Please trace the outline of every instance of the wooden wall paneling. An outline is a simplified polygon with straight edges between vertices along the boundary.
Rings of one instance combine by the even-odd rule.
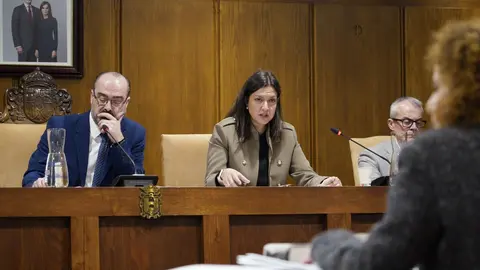
[[[134,269],[169,269],[185,265],[192,264],[202,263],[202,238],[201,217],[185,216],[178,216],[174,217],[162,216],[161,218],[149,220],[139,217],[100,217],[100,253],[101,269],[123,269],[127,270]]]
[[[350,218],[351,222],[351,229],[353,232],[362,233],[367,232],[371,230],[373,225],[381,220],[383,216],[383,214],[379,213],[375,214],[351,214]]]
[[[343,213],[341,214],[327,214],[326,218],[327,220],[327,229],[350,229],[352,226],[351,214],[347,213]]]
[[[282,85],[282,95],[281,99],[284,119],[294,125],[297,131],[299,141],[307,157],[310,158],[311,149],[310,132],[310,61],[311,19],[309,5],[305,3],[271,3],[236,1],[220,1],[220,109],[221,119],[225,116],[233,103],[239,91],[248,77],[260,68],[273,71]]]
[[[119,60],[120,51],[119,32],[120,0],[84,0],[84,77],[80,80],[60,79],[56,81],[59,88],[66,88],[72,96],[73,101],[72,110],[75,113],[79,113],[84,112],[90,109],[90,90],[93,86],[93,82],[98,73],[105,71],[120,71]]]
[[[340,177],[345,185],[354,185],[352,167],[348,141],[331,133],[329,129],[334,126],[343,129],[344,133],[353,137],[363,137],[388,134],[387,120],[391,102],[401,95],[401,71],[402,67],[401,52],[400,9],[396,7],[321,5],[315,5],[314,74],[314,129],[316,137],[314,156],[317,171],[324,175],[335,175]]]
[[[469,8],[474,7],[480,7],[478,0],[300,0],[300,2],[320,4],[332,4],[348,6],[395,6],[399,7],[406,6],[419,6],[442,7],[446,7],[450,8],[455,7]],[[254,0],[260,2],[295,2],[292,0]],[[223,0],[226,1],[239,1],[237,0]]]
[[[69,223],[68,218],[64,217],[46,218],[13,218],[2,217],[0,220],[0,249],[2,269],[35,269],[39,268],[50,269],[71,269]]]
[[[326,229],[326,215],[269,215],[249,216],[238,215],[230,216],[231,254],[231,261],[235,263],[237,255],[243,255],[247,253],[255,253],[262,254],[262,249],[264,245],[272,242],[281,243],[305,243],[310,242],[315,235]]]
[[[432,78],[431,74],[428,70],[425,61],[425,57],[428,47],[432,40],[432,34],[447,22],[453,20],[457,20],[468,19],[480,16],[480,3],[479,8],[475,9],[471,8],[446,8],[424,7],[407,7],[405,10],[405,54],[406,62],[405,66],[406,76],[406,91],[407,95],[415,97],[426,103],[433,90]]]
[[[147,130],[147,139],[145,153],[145,166],[147,173],[161,175],[161,134],[178,133],[211,133],[217,118],[217,91],[215,87],[215,59],[214,14],[211,1],[198,1],[194,0],[176,1],[164,1],[124,0],[122,6],[122,70],[131,80],[132,87],[131,100],[129,107],[129,116],[139,121]]]

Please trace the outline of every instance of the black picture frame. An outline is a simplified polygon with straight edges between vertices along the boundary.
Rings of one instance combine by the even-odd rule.
[[[79,79],[83,77],[84,71],[84,0],[63,0],[67,2],[70,1],[71,9],[71,16],[65,18],[72,18],[71,37],[71,65],[58,65],[54,63],[49,63],[40,65],[36,62],[20,63],[22,64],[11,63],[5,64],[4,60],[0,58],[0,77],[12,77],[17,78],[33,71],[38,67],[42,71],[56,78],[66,78]],[[0,0],[0,4],[3,5],[3,1],[12,1],[10,0]],[[40,4],[43,1],[36,1],[36,4]],[[0,42],[4,42],[2,36]],[[23,4],[20,1],[16,4]],[[5,18],[3,18],[3,22],[5,22]]]

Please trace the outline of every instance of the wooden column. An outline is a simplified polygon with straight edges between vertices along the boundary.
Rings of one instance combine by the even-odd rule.
[[[71,243],[72,265],[72,270],[100,270],[99,231],[99,221],[98,217],[71,217]]]
[[[349,231],[352,227],[351,222],[351,214],[347,213],[343,213],[341,214],[327,214],[327,229],[349,229]]]
[[[204,257],[204,263],[227,264],[231,264],[230,255],[230,224],[228,215],[204,215],[203,218],[203,235]]]

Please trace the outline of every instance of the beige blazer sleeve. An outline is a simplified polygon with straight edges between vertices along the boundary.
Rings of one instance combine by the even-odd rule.
[[[328,177],[320,176],[314,171],[309,162],[305,156],[301,147],[298,141],[296,132],[293,128],[293,132],[295,143],[289,172],[291,176],[296,182],[296,186],[316,186],[320,185],[322,181]]]
[[[216,177],[222,169],[227,168],[228,154],[228,145],[226,137],[222,129],[221,125],[216,124],[214,128],[212,135],[209,142],[209,146],[207,154],[207,164],[205,180],[205,186],[216,186]]]

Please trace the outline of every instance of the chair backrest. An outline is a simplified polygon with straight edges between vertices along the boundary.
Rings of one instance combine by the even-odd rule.
[[[162,150],[163,154],[162,163],[163,178],[165,186],[204,186],[204,182],[206,170],[207,153],[211,134],[162,134]]]
[[[364,149],[351,141],[349,141],[353,171],[354,176],[355,186],[360,186],[361,180],[360,182],[360,178],[358,170],[358,158],[360,154]],[[354,140],[368,148],[369,148],[378,144],[382,142],[390,139],[390,136],[372,136],[374,137],[360,138],[351,138]]]
[[[3,98],[4,102],[3,111],[0,111],[0,160],[2,167],[0,174],[0,187],[21,187],[23,175],[26,171],[31,154],[35,151],[41,136],[46,128],[46,123],[51,116],[57,116],[70,114],[72,102],[72,98],[66,89],[58,89],[54,78],[48,74],[44,73],[38,67],[33,71],[21,77],[17,85],[5,90]]]
[[[21,187],[23,176],[28,166],[28,163],[32,153],[34,152],[42,135],[46,128],[46,124],[22,124],[4,123],[0,125],[0,163],[2,166],[2,170],[0,170],[0,187]]]

